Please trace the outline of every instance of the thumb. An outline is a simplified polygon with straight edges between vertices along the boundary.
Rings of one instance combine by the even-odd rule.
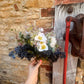
[[[40,60],[36,66],[36,68],[39,68],[42,63],[42,60]]]

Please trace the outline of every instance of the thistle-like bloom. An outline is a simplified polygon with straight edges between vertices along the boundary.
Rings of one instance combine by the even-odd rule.
[[[44,33],[39,32],[37,36],[35,38],[36,41],[46,42],[47,38],[45,37]]]
[[[43,44],[39,44],[39,46],[38,50],[41,52],[41,51],[45,51],[48,50],[48,47],[46,43],[41,43]]]

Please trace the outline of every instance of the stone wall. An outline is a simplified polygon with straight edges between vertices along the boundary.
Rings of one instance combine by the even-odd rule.
[[[29,62],[25,59],[21,60],[18,58],[14,60],[8,56],[10,50],[17,46],[16,35],[17,34],[21,31],[21,32],[25,33],[25,26],[30,27],[32,25],[36,28],[42,27],[45,28],[53,28],[54,11],[54,0],[0,0],[0,84],[24,84],[25,81],[27,77],[28,68]],[[51,77],[51,72],[52,70],[50,64],[48,62],[44,62],[41,68],[41,75],[40,73],[41,79],[41,84],[50,84],[49,78]],[[10,30],[13,29],[13,31]]]
[[[53,28],[54,22],[54,11],[55,13],[54,4],[54,0],[0,0],[0,84],[24,84],[25,81],[27,77],[28,70],[28,66],[30,62],[25,59],[21,60],[18,58],[15,59],[15,60],[9,57],[8,55],[10,51],[11,50],[15,47],[17,46],[16,35],[17,33],[21,31],[21,32],[25,33],[25,26],[30,27],[32,25],[36,28],[38,29],[39,27],[48,28]],[[52,67],[50,63],[48,62],[44,62],[40,70],[41,84],[51,84],[51,77]],[[15,31],[11,31],[12,28]],[[82,66],[84,64],[83,62]]]

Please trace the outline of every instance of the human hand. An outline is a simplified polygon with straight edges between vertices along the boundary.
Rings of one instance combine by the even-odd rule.
[[[42,60],[41,60],[37,62],[34,60],[29,66],[29,71],[28,78],[25,84],[36,84],[38,79],[38,69],[42,63]]]

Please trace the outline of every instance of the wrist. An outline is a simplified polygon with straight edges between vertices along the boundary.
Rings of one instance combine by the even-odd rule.
[[[32,84],[30,80],[28,79],[27,79],[25,84]]]
[[[25,84],[37,84],[35,82],[30,79],[27,79]]]

